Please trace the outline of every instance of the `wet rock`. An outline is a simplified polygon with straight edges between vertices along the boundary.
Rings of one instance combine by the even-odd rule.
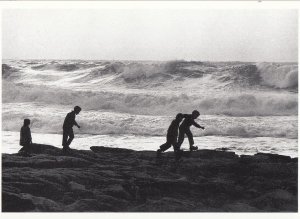
[[[260,153],[253,156],[246,155],[239,157],[234,153],[226,151],[202,150],[191,152],[184,152],[181,161],[175,161],[173,152],[162,153],[161,158],[157,158],[155,151],[135,151],[126,149],[98,147],[94,146],[89,151],[81,150],[72,150],[67,154],[63,154],[60,148],[47,145],[33,144],[31,157],[24,157],[17,154],[2,154],[2,211],[7,212],[21,212],[30,211],[53,212],[126,212],[130,211],[151,212],[297,212],[298,176],[298,159],[277,155]]]
[[[253,156],[255,157],[259,157],[260,159],[258,160],[263,160],[263,156],[264,157],[267,159],[268,159],[273,162],[290,162],[292,161],[291,157],[287,156],[274,154],[264,153],[258,153]]]
[[[126,191],[124,189],[122,185],[112,185],[107,188],[103,189],[103,193],[120,199],[129,199],[131,198],[130,194]]]
[[[62,211],[62,206],[58,203],[50,199],[42,197],[39,197],[33,196],[29,194],[22,194],[22,197],[28,199],[32,201],[35,207],[34,211],[45,212],[55,212]]]
[[[93,152],[98,153],[105,152],[103,153],[108,152],[126,153],[131,153],[134,151],[130,149],[120,148],[111,148],[100,146],[91,146],[90,148]]]
[[[130,210],[132,211],[143,212],[182,212],[199,211],[199,209],[195,210],[196,209],[194,204],[190,202],[178,199],[176,199],[168,197],[165,197],[158,200],[149,200],[145,203]]]
[[[98,202],[101,203],[102,208],[105,208],[105,211],[127,211],[128,209],[129,202],[126,200],[117,198],[112,196],[106,195],[101,192],[97,191],[99,192],[96,192],[95,197],[96,197]]]
[[[95,199],[81,199],[83,200],[79,200],[74,203],[67,206],[66,205],[65,211],[70,212],[83,212],[102,211],[104,210],[105,212],[105,209],[101,209],[101,205],[99,205],[97,200]]]
[[[6,192],[2,192],[2,211],[5,212],[19,212],[32,211],[35,207],[31,199],[20,197],[20,195],[12,193]]]
[[[225,205],[222,207],[225,211],[232,212],[259,212],[260,210],[254,207],[249,205],[250,204],[242,203],[232,203],[234,204],[229,204]]]
[[[260,209],[265,209],[268,211],[285,211],[290,212],[297,211],[297,206],[292,203],[298,202],[297,201],[297,197],[289,192],[284,190],[278,189],[276,190],[263,195],[256,199],[251,202],[253,206],[255,206]]]
[[[84,185],[82,185],[78,183],[71,181],[70,183],[69,181],[70,190],[75,191],[85,191],[86,190]]]

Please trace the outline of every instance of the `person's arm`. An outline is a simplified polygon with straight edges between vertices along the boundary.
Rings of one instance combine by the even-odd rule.
[[[199,128],[203,129],[205,128],[199,125],[199,124],[194,121],[193,122],[192,124],[196,127]]]
[[[75,115],[76,114],[72,115],[72,121],[73,125],[77,126],[79,129],[80,127],[77,123],[75,119]]]
[[[79,128],[81,127],[77,124],[77,123],[75,119],[75,117],[74,115],[73,124]]]
[[[79,129],[80,127],[75,120],[74,118],[74,125],[76,125]]]
[[[30,140],[30,144],[32,144],[32,139],[31,132],[30,128],[28,129],[29,133],[28,135]]]

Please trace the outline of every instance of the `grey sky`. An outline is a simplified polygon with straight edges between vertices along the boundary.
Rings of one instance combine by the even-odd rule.
[[[133,60],[171,60],[178,59],[212,61],[298,61],[297,52],[298,15],[296,10],[153,10],[84,10],[74,9],[70,10],[60,9],[51,10],[39,9],[16,9],[14,10],[3,10],[2,17],[2,53],[4,59],[80,59]]]

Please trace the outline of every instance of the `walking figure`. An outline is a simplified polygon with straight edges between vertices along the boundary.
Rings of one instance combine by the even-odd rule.
[[[80,127],[75,120],[76,115],[77,115],[80,113],[81,109],[79,106],[75,106],[74,108],[75,109],[66,115],[63,125],[63,141],[62,139],[63,152],[65,152],[68,150],[70,150],[70,147],[69,147],[71,143],[74,138],[73,125],[77,126],[79,129]]]
[[[178,150],[182,144],[184,140],[185,135],[187,135],[189,142],[190,147],[190,151],[197,150],[198,148],[199,147],[193,146],[194,144],[193,135],[191,131],[190,132],[190,127],[193,125],[198,128],[205,129],[203,126],[201,126],[194,121],[195,119],[199,117],[200,113],[196,110],[195,110],[191,113],[193,114],[183,114],[184,120],[181,124],[179,128],[178,146]]]
[[[179,113],[176,116],[176,117],[171,123],[168,129],[166,139],[167,139],[166,143],[162,144],[158,150],[157,149],[157,154],[159,158],[160,154],[168,149],[173,145],[173,147],[175,154],[175,156],[176,158],[179,152],[179,148],[177,144],[178,130],[179,125],[183,118],[183,114]]]

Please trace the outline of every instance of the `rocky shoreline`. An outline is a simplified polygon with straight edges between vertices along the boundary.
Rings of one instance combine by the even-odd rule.
[[[136,151],[124,149],[99,147],[94,146],[89,150],[73,150],[67,155],[62,154],[61,149],[48,145],[32,144],[32,157],[24,157],[17,154],[2,154],[2,212],[9,212],[298,212],[298,158],[292,158],[285,156],[259,153],[252,156],[238,156],[233,152],[206,150],[201,150],[193,152],[184,152],[181,162],[175,162],[173,152],[164,153],[161,158],[157,160],[155,151]]]

